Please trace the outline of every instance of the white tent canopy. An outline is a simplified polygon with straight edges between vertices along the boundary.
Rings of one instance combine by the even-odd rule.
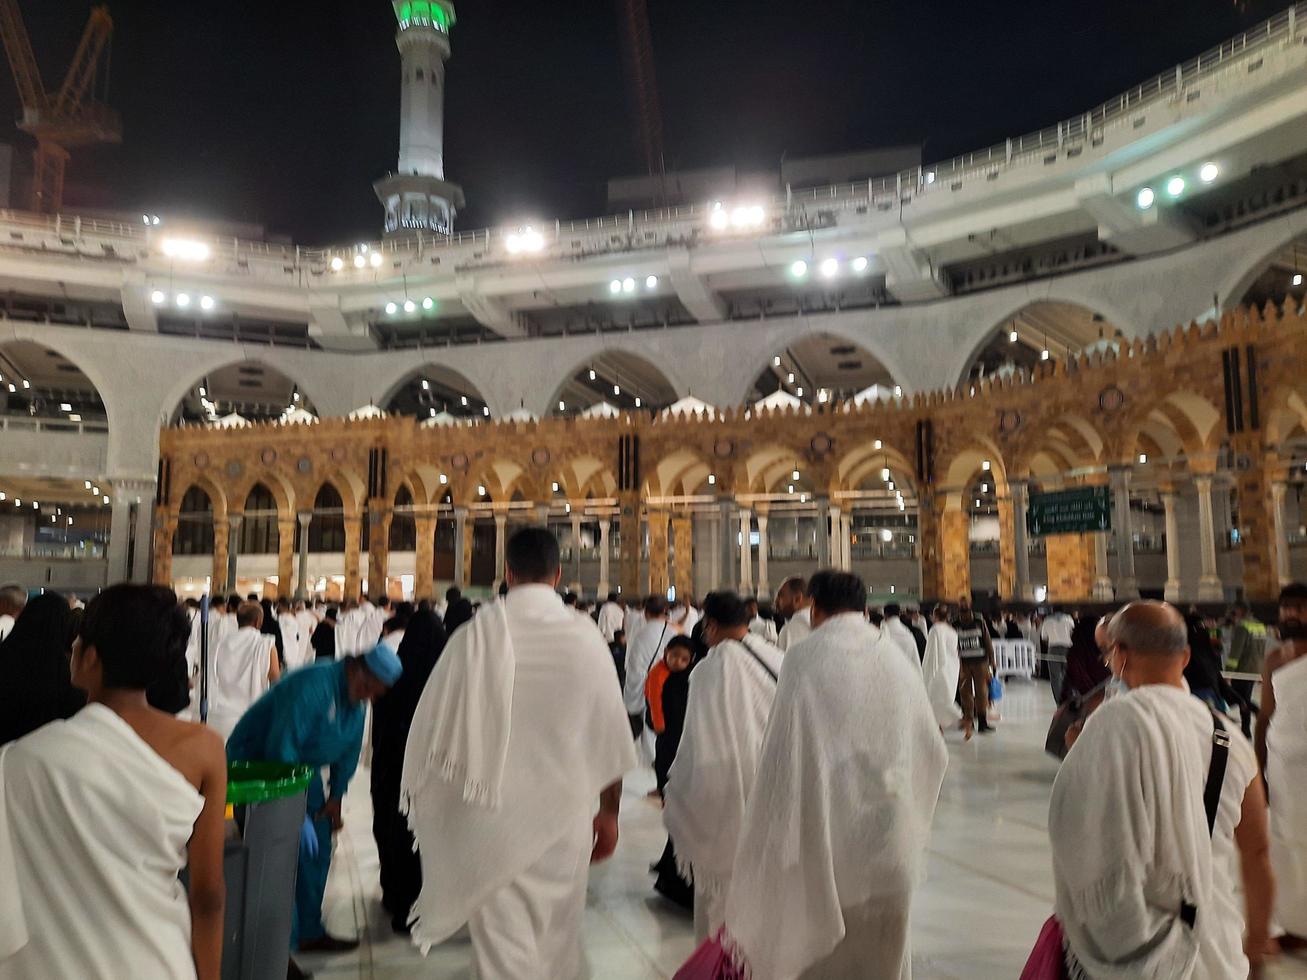
[[[714,419],[718,411],[711,405],[692,396],[687,396],[679,400],[661,412],[664,417],[672,416],[703,415],[709,419]]]
[[[283,424],[305,424],[307,425],[316,424],[319,420],[316,416],[304,409],[297,406],[287,411],[279,420]]]
[[[437,414],[428,418],[420,424],[424,427],[445,427],[460,425],[460,419],[445,411],[442,411]]]
[[[387,417],[387,413],[373,404],[361,407],[349,413],[348,418],[351,420],[357,420],[378,419]]]
[[[754,408],[758,410],[777,410],[798,409],[804,406],[804,401],[783,389],[779,389],[755,403]]]
[[[249,426],[253,423],[236,413],[232,413],[215,420],[211,423],[214,427],[221,428],[236,428]]]
[[[614,418],[619,416],[622,412],[617,407],[606,401],[601,401],[581,412],[581,417],[586,418]]]
[[[503,421],[510,422],[533,422],[537,421],[537,417],[523,407],[521,407],[509,413],[503,417]]]
[[[870,402],[890,401],[894,396],[894,391],[892,387],[875,384],[855,394],[852,399],[855,405],[859,405]]]

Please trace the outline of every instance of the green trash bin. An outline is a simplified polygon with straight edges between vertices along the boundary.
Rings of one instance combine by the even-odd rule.
[[[228,768],[228,803],[232,806],[234,821],[229,822],[224,855],[226,894],[222,980],[284,980],[287,968],[301,828],[306,810],[306,791],[314,770],[310,767],[268,762],[231,762]]]

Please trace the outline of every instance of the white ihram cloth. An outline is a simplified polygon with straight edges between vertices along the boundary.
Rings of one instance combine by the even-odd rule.
[[[305,665],[306,661],[301,643],[300,628],[299,622],[293,614],[288,612],[277,615],[277,623],[282,639],[282,648],[287,670],[291,670]]]
[[[359,652],[369,651],[377,645],[381,638],[385,622],[392,616],[391,608],[377,606],[370,611],[361,626],[359,641]]]
[[[1296,936],[1307,936],[1307,657],[1299,657],[1276,670],[1272,676],[1276,707],[1267,732],[1267,777],[1270,796],[1271,857],[1277,880],[1275,919],[1282,928]]]
[[[670,622],[660,619],[644,622],[634,639],[628,637],[625,686],[623,690],[624,702],[628,714],[643,716],[645,709],[645,684],[652,666],[661,659],[670,640],[679,633]]]
[[[208,633],[208,649],[211,657],[221,641],[228,633],[235,632],[238,628],[237,619],[235,613],[228,613],[221,607],[211,607],[210,611]]]
[[[348,656],[352,656],[362,651],[361,641],[368,612],[361,607],[357,607],[339,616],[337,623],[335,635],[336,641],[336,658],[341,659]]]
[[[960,671],[957,632],[947,622],[938,622],[931,628],[927,638],[927,645],[922,664],[923,675],[929,701],[937,722],[942,727],[951,726],[961,719],[961,714],[956,704]]]
[[[727,900],[727,930],[757,980],[787,980],[800,976],[909,978],[908,909],[923,868],[923,856],[948,756],[920,679],[886,635],[854,612],[829,619],[786,655],[757,770],[757,778],[747,804]],[[848,962],[861,964],[857,973],[847,973]]]
[[[16,621],[14,617],[8,614],[0,614],[0,641],[3,641],[12,630]]]
[[[624,629],[625,619],[625,613],[621,606],[614,602],[604,602],[599,611],[597,621],[598,627],[606,642],[610,643],[614,642],[616,631]],[[626,638],[629,643],[632,638],[628,634]]]
[[[276,638],[253,627],[245,627],[226,635],[209,658],[209,712],[206,723],[220,733],[225,743],[248,708],[270,688],[269,673]]]
[[[299,663],[306,664],[313,662],[315,656],[311,646],[311,637],[320,620],[310,611],[306,609],[294,614],[299,627]]]
[[[567,608],[552,588],[534,585],[513,588],[504,601],[491,604],[452,636],[421,696],[408,739],[400,795],[423,860],[423,890],[413,909],[413,941],[424,949],[443,941],[472,919],[474,946],[478,935],[531,951],[531,971],[510,976],[570,980],[571,959],[579,960],[579,915],[570,914],[583,899],[587,875],[576,870],[589,861],[592,822],[600,792],[637,765],[610,653],[592,620]],[[523,914],[524,895],[535,910],[549,909],[548,914]],[[550,887],[562,877],[571,882],[566,888]],[[483,949],[476,956],[493,957],[493,950]]]
[[[187,847],[204,798],[109,708],[92,703],[68,721],[57,721],[0,750],[0,912],[0,980],[163,978],[194,978],[189,905],[177,875],[187,861]]]
[[[1171,980],[1227,980],[1248,975],[1248,964],[1242,950],[1243,913],[1238,901],[1239,859],[1233,836],[1240,819],[1245,791],[1258,771],[1254,754],[1235,724],[1225,723],[1230,740],[1227,768],[1213,833],[1209,836],[1203,798],[1212,752],[1213,717],[1206,705],[1177,686],[1148,685],[1104,702],[1089,719],[1054,781],[1048,830],[1052,838],[1056,909],[1071,951],[1086,976],[1111,980],[1167,978]],[[1182,901],[1197,907],[1194,929],[1179,918]]]
[[[915,637],[911,630],[897,617],[890,616],[885,618],[883,626],[890,639],[904,656],[906,662],[913,666],[920,675],[923,669],[923,662],[922,655],[918,653]]]
[[[747,799],[753,786],[766,728],[784,655],[777,647],[752,634],[741,641],[727,640],[714,647],[691,674],[683,734],[664,794],[663,821],[672,839],[682,873],[694,884],[696,923],[702,924],[700,940],[715,933],[724,923],[724,905]]]
[[[805,639],[812,633],[811,614],[811,607],[807,607],[795,613],[783,626],[780,632],[778,644],[783,651],[787,652],[797,644]]]
[[[753,618],[749,625],[749,633],[758,636],[774,646],[779,646],[778,632],[773,620],[760,615]]]

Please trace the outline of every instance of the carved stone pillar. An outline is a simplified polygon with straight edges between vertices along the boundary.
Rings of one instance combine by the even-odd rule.
[[[278,532],[278,558],[277,567],[278,583],[277,598],[288,598],[292,595],[295,558],[295,534],[298,521],[293,517],[279,517],[277,522]]]
[[[1115,598],[1119,600],[1130,600],[1139,598],[1133,546],[1132,518],[1130,507],[1130,468],[1123,466],[1114,466],[1109,469],[1109,477],[1113,500],[1113,529],[1117,545],[1117,570],[1114,583]]]
[[[229,512],[227,521],[229,530],[227,558],[226,580],[227,590],[231,592],[237,592],[238,570],[238,564],[241,528],[243,523],[243,514],[233,514]]]
[[[309,572],[308,568],[309,560],[309,542],[310,528],[313,515],[311,511],[298,512],[297,519],[299,527],[298,558],[299,567],[295,595],[297,599],[306,599],[310,591]]]
[[[675,558],[675,585],[678,598],[684,598],[694,594],[694,559],[692,518],[689,514],[672,519],[672,541]]]
[[[495,534],[495,571],[494,578],[496,587],[505,580],[506,562],[507,512],[496,512],[494,516]]]
[[[1284,505],[1287,492],[1287,483],[1282,480],[1277,480],[1271,484],[1271,497],[1275,552],[1275,564],[1279,588],[1283,588],[1292,581],[1290,562],[1290,555],[1284,509]]]
[[[670,586],[669,565],[668,515],[665,511],[649,511],[648,517],[649,557],[649,593],[656,595],[665,595]]]
[[[604,518],[598,521],[599,533],[598,549],[599,553],[599,579],[597,589],[597,600],[602,603],[611,590],[609,577],[610,573],[611,543],[610,537],[611,529],[611,520]]]
[[[214,536],[214,547],[212,559],[212,574],[211,593],[215,596],[225,596],[230,590],[228,585],[230,530],[228,522],[215,516],[213,528]]]
[[[739,527],[739,545],[740,593],[745,595],[753,593],[754,589],[753,581],[751,537],[752,525],[752,513],[746,508],[741,508],[738,513]]]
[[[160,506],[156,513],[151,582],[170,587],[172,582],[172,555],[175,535],[178,523],[178,515]]]
[[[1216,541],[1212,499],[1213,476],[1201,475],[1194,478],[1198,502],[1200,543],[1201,575],[1197,594],[1200,601],[1223,601],[1223,588],[1219,575],[1216,553]],[[1250,592],[1245,571],[1245,589]],[[1265,598],[1263,594],[1256,598]]]
[[[924,600],[954,601],[957,597],[948,595],[944,590],[942,535],[942,515],[937,508],[934,496],[929,490],[923,490],[918,500],[918,524],[917,547],[921,581],[921,595]]]
[[[1027,481],[1013,481],[1008,485],[1011,504],[1013,552],[1013,593],[1019,601],[1031,601],[1033,597],[1030,570],[1027,518],[1029,502],[1029,490]]]
[[[381,498],[369,498],[366,518],[369,522],[369,590],[372,596],[377,597],[387,594],[388,586],[389,540],[393,516],[391,502]]]
[[[1164,598],[1169,602],[1175,603],[1181,601],[1181,566],[1177,506],[1178,498],[1174,488],[1166,488],[1159,494],[1164,510],[1165,545],[1167,576],[1164,588]]]
[[[1018,556],[1017,511],[1011,486],[1006,494],[1000,491],[996,496],[997,512],[999,527],[999,561],[997,579],[997,590],[1000,597],[1006,600],[1023,598],[1018,585]]]
[[[831,567],[831,530],[832,514],[838,515],[838,508],[832,509],[829,499],[824,497],[817,497],[815,501],[817,517],[816,522],[817,569],[826,569]]]
[[[464,507],[454,507],[454,513],[453,584],[460,589],[465,589],[470,580],[471,552],[468,542],[467,526],[468,510]]]
[[[758,576],[757,591],[759,595],[770,595],[769,568],[769,518],[767,514],[759,512],[757,519],[759,538],[758,563]]]
[[[570,520],[572,540],[573,565],[572,572],[572,586],[579,594],[581,590],[582,574],[582,524],[583,516],[581,512],[574,508],[570,515]]]
[[[619,518],[620,542],[619,579],[622,591],[628,598],[638,597],[640,593],[640,517],[642,504],[638,493],[634,491],[622,491],[619,495]]]
[[[435,537],[437,518],[434,513],[418,512],[414,516],[416,538],[415,553],[414,600],[434,599],[434,575]]]
[[[970,514],[962,509],[949,509],[940,516],[939,534],[940,542],[940,561],[942,598],[953,603],[963,596],[970,597],[972,589],[970,569]]]
[[[1048,596],[1050,601],[1063,602],[1084,600],[1090,598],[1095,574],[1093,534],[1062,534],[1046,536],[1045,540],[1048,571]]]
[[[361,593],[361,561],[362,515],[347,515],[343,518],[344,532],[344,598],[358,600]]]

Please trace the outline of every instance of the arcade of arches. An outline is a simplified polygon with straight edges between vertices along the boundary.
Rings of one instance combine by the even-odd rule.
[[[565,581],[591,594],[608,590],[701,592],[723,584],[766,593],[786,575],[830,565],[858,570],[873,593],[928,599],[969,593],[1065,601],[1146,594],[1193,601],[1271,597],[1292,574],[1291,549],[1307,519],[1300,502],[1307,451],[1307,320],[1294,303],[1282,312],[1269,305],[1148,339],[1119,342],[983,380],[949,394],[692,415],[627,411],[613,417],[424,426],[411,416],[223,429],[180,427],[162,431],[153,577],[189,591],[255,588],[288,594],[428,596],[448,585],[492,588],[503,575],[504,543],[514,524],[549,522],[564,543]],[[1084,485],[1111,487],[1112,531],[1033,538],[1023,519],[1029,494]]]

